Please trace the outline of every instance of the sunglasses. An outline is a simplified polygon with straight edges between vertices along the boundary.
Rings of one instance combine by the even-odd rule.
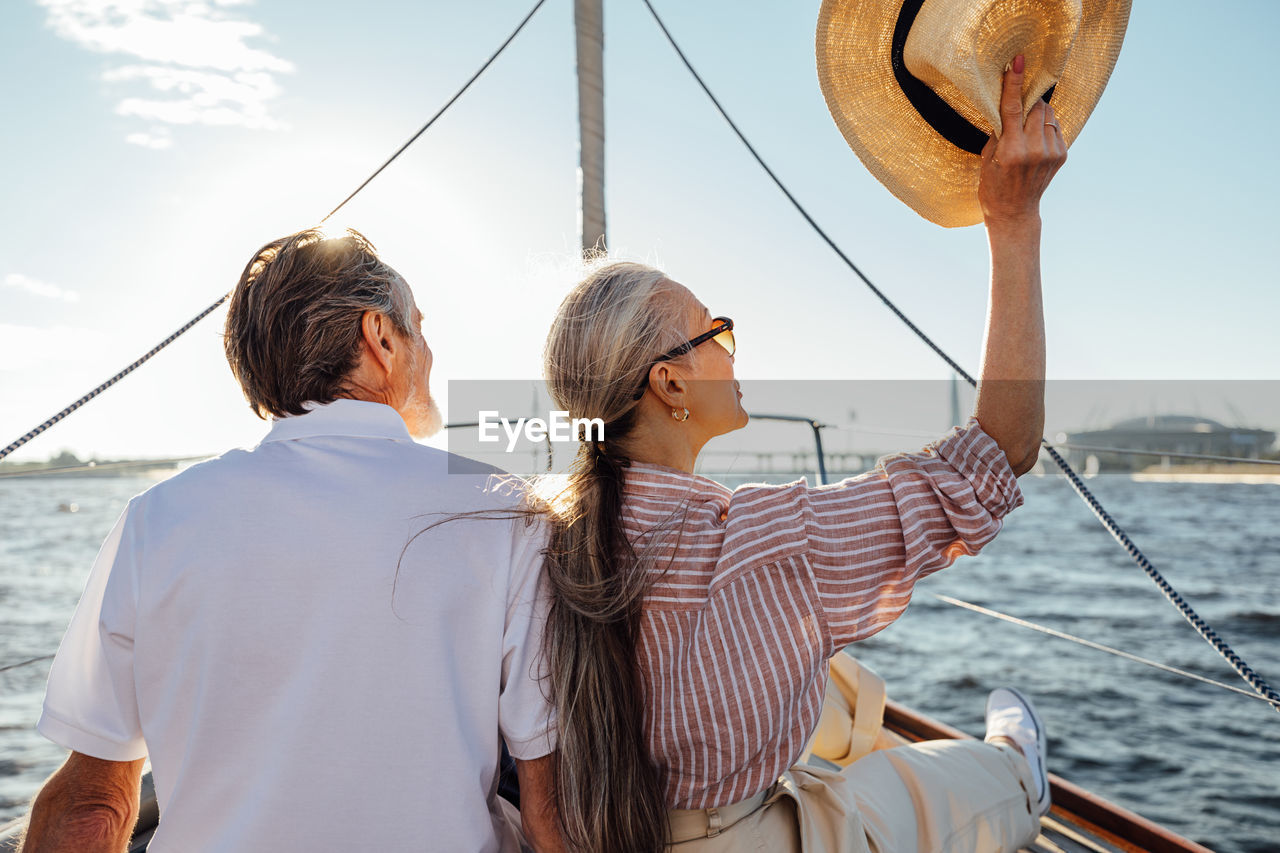
[[[656,364],[676,358],[692,350],[701,344],[709,340],[715,340],[731,356],[735,355],[736,343],[733,332],[734,324],[732,320],[726,317],[715,317],[713,321],[713,327],[706,332],[666,352],[650,363],[645,371],[644,380],[633,399],[640,400],[648,386],[649,378],[649,370]]]

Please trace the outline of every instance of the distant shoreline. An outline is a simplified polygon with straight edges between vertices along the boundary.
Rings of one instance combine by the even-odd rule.
[[[209,455],[155,459],[93,460],[83,461],[66,455],[44,462],[0,463],[0,480],[52,476],[99,477],[152,476],[158,473],[173,473],[193,461],[209,458]]]
[[[1280,484],[1280,466],[1274,465],[1242,463],[1235,464],[1219,463],[1210,464],[1154,465],[1133,473],[1132,479],[1139,482],[1223,483]]]

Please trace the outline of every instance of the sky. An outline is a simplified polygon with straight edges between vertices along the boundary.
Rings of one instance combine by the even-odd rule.
[[[5,202],[0,208],[0,445],[6,444],[127,364],[230,289],[258,245],[317,222],[443,104],[528,12],[533,0],[476,3],[283,0],[11,0],[0,6],[0,92],[7,130],[0,138]],[[1044,201],[1044,290],[1050,378],[1121,389],[1121,380],[1280,380],[1280,276],[1274,263],[1280,171],[1274,157],[1280,122],[1265,98],[1280,10],[1274,0],[1239,0],[1211,7],[1187,0],[1138,0],[1112,81]],[[787,204],[696,87],[638,0],[605,0],[606,192],[611,250],[661,267],[738,325],[737,375],[752,380],[947,380],[949,370],[864,288]],[[413,286],[435,357],[432,389],[444,400],[450,380],[536,378],[543,339],[556,306],[574,280],[577,237],[577,114],[571,1],[549,0],[522,34],[442,120],[342,212],[339,222],[360,228]],[[682,47],[764,157],[839,244],[910,317],[971,372],[977,370],[986,308],[987,248],[982,227],[945,230],[922,219],[878,185],[846,145],[827,112],[813,66],[818,2],[654,1]],[[221,354],[221,309],[145,366],[10,458],[41,459],[63,450],[104,457],[200,454],[257,442],[266,426],[249,412]],[[1203,391],[1192,401],[1122,393],[1102,407],[1083,401],[1055,412],[1050,428],[1195,406],[1209,416],[1280,427],[1280,384],[1256,382]]]

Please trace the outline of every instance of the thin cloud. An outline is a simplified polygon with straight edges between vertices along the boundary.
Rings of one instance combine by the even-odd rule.
[[[269,73],[243,71],[232,74],[157,66],[132,65],[109,70],[102,78],[110,82],[147,81],[151,88],[168,96],[164,98],[126,98],[117,105],[118,114],[173,124],[236,125],[257,129],[276,129],[282,125],[268,114],[266,102],[282,92]]]
[[[128,143],[157,150],[168,149],[172,144],[172,135],[168,127],[154,126],[145,132],[137,132],[129,134],[124,139]]]
[[[260,24],[235,16],[233,7],[248,5],[242,0],[38,0],[48,11],[47,23],[57,35],[95,52],[126,57],[130,61],[105,70],[101,79],[117,88],[128,90],[115,105],[117,114],[144,119],[153,125],[149,131],[129,133],[125,141],[158,150],[172,145],[172,135],[156,131],[162,125],[238,126],[253,129],[280,129],[284,124],[269,114],[269,102],[282,93],[274,75],[293,72],[293,64],[250,42],[270,39]]]
[[[44,282],[19,273],[8,273],[3,280],[3,285],[8,288],[19,289],[40,297],[68,302],[79,302],[79,296],[77,292]]]

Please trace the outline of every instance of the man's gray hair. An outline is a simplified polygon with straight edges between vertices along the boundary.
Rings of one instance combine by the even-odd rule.
[[[326,404],[349,393],[348,380],[358,361],[362,336],[362,317],[367,310],[385,314],[401,334],[411,337],[411,301],[400,276],[379,258],[372,243],[352,228],[337,236],[314,227],[273,241],[260,248],[246,267],[231,298],[225,325],[224,345],[227,358],[252,409],[259,417],[301,415],[306,403]]]

